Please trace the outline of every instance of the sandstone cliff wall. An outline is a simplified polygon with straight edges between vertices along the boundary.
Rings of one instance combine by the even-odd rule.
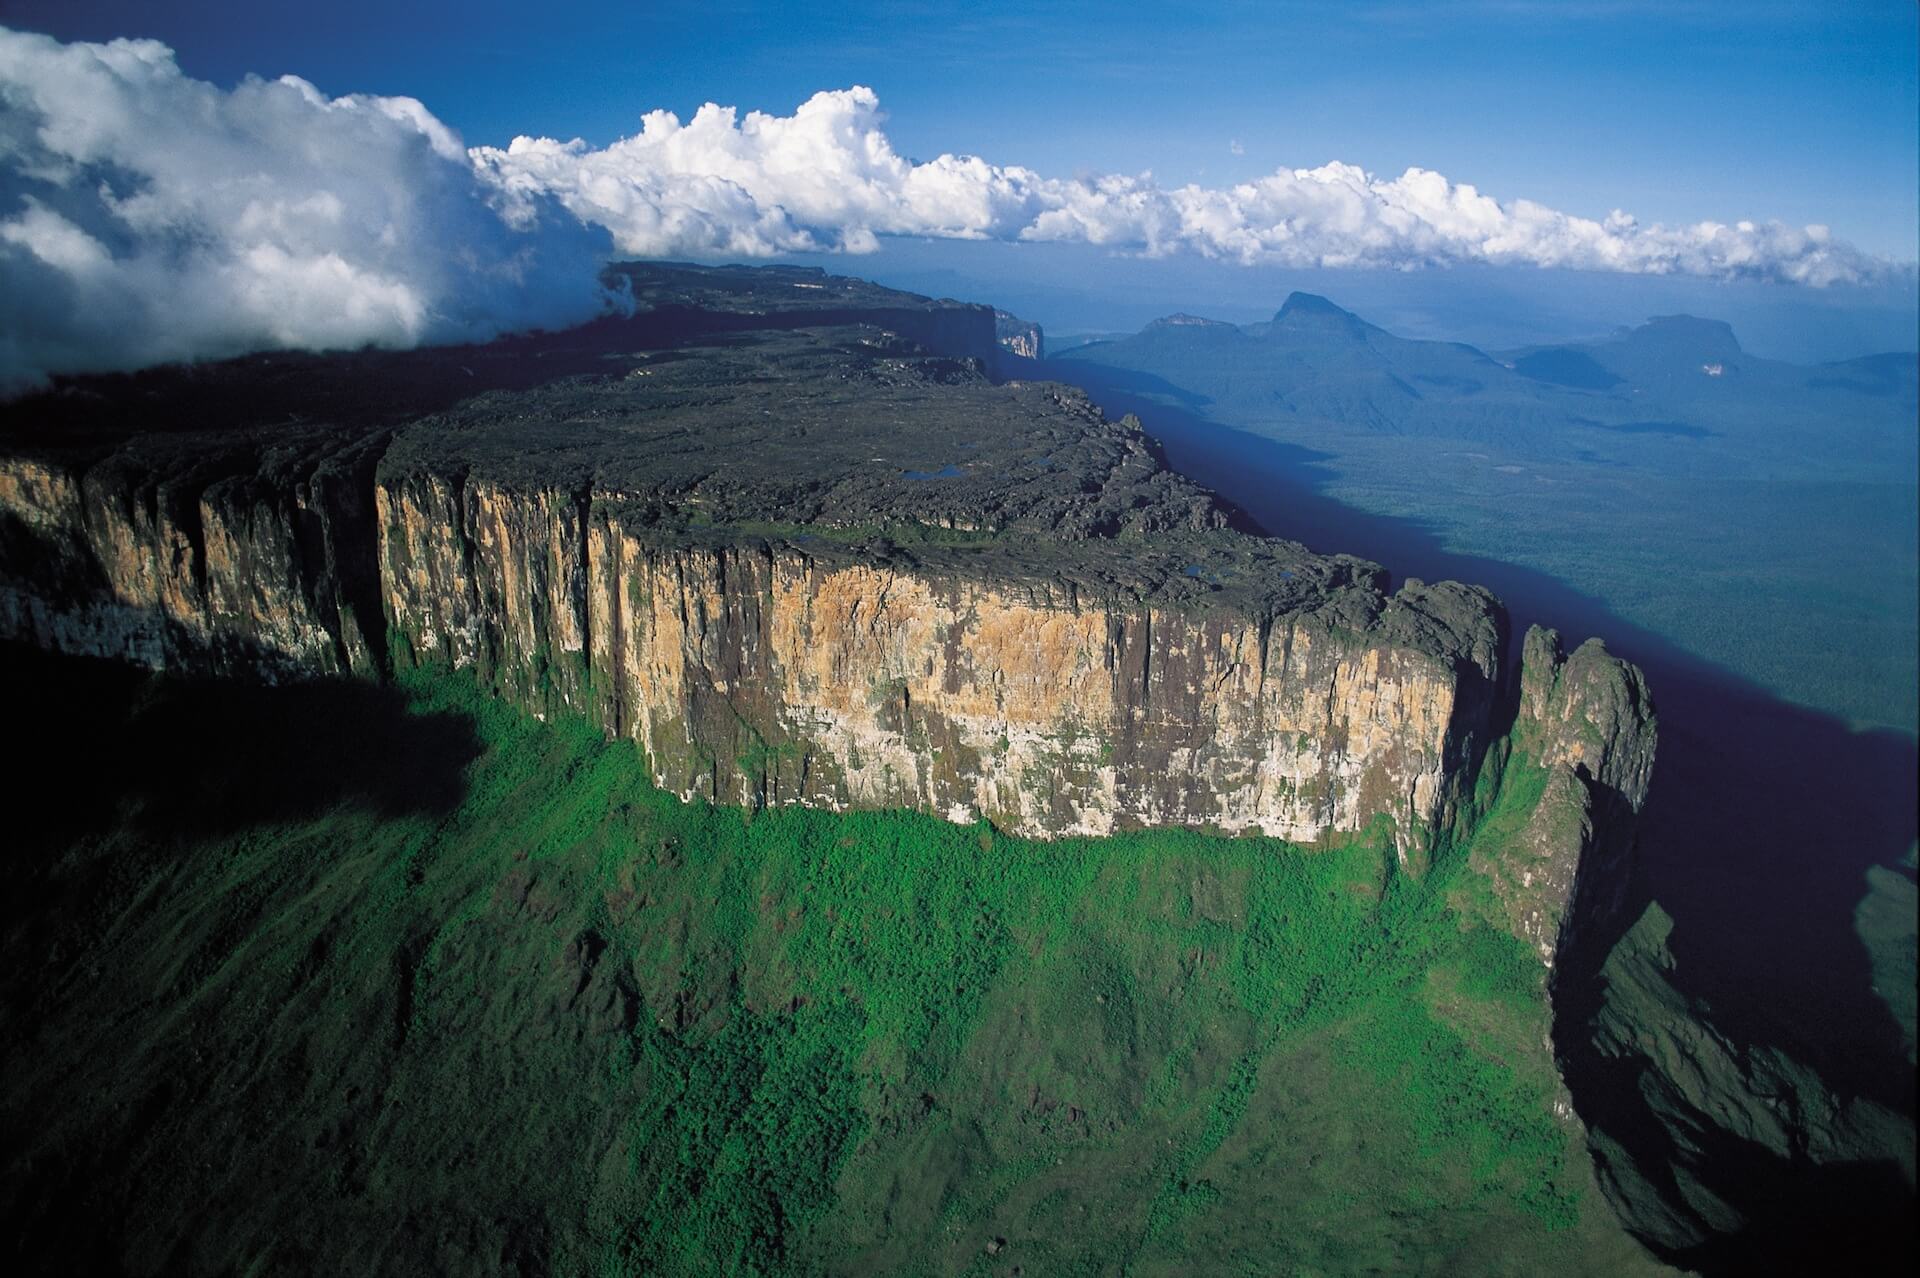
[[[1311,841],[1389,816],[1410,850],[1455,819],[1475,753],[1485,748],[1499,642],[1491,612],[1471,652],[1452,656],[1388,640],[1396,611],[1419,614],[1428,590],[1416,585],[1388,604],[1372,635],[1311,611],[1266,621],[1235,614],[1091,600],[1064,583],[997,583],[948,574],[831,562],[778,542],[719,547],[669,546],[580,493],[510,493],[490,484],[416,475],[379,486],[380,563],[388,617],[409,658],[468,666],[535,712],[569,709],[640,743],[662,787],[727,802],[910,807],[1035,835],[1096,834],[1145,825],[1197,825]]]
[[[384,633],[372,559],[373,471],[378,455],[368,441],[278,475],[250,457],[245,473],[188,474],[170,482],[153,479],[136,457],[118,456],[80,473],[29,458],[0,458],[0,634],[58,651],[133,661],[143,665],[278,679],[313,673],[373,672],[383,657]]]
[[[680,795],[733,803],[912,808],[1034,835],[1099,834],[1147,825],[1189,825],[1311,842],[1391,820],[1404,855],[1417,856],[1463,817],[1478,761],[1497,729],[1503,618],[1484,591],[1411,582],[1390,599],[1363,585],[1275,616],[1097,593],[1067,580],[1011,580],[812,551],[778,536],[696,544],[629,517],[609,493],[507,487],[459,473],[414,470],[379,478],[380,436],[304,454],[231,456],[157,480],[135,452],[76,469],[22,457],[0,460],[0,634],[56,650],[172,668],[280,679],[307,673],[377,672],[389,657],[472,669],[507,699],[537,714],[577,713],[638,744],[658,784]],[[1527,636],[1512,739],[1517,759],[1550,773],[1518,852],[1487,865],[1520,933],[1550,962],[1579,918],[1605,917],[1603,894],[1622,890],[1634,816],[1645,796],[1656,730],[1640,673],[1591,642],[1567,658],[1551,631]]]
[[[1012,582],[822,558],[778,540],[703,547],[667,544],[588,492],[516,492],[461,476],[416,474],[374,483],[371,444],[293,468],[282,481],[228,472],[152,483],[130,459],[74,473],[24,458],[0,462],[0,525],[7,540],[0,582],[0,632],[53,649],[172,668],[272,677],[377,669],[388,643],[402,659],[471,667],[509,699],[536,713],[577,712],[638,743],[661,786],[726,802],[909,807],[1038,835],[1095,834],[1145,825],[1184,824],[1313,841],[1388,817],[1410,853],[1456,819],[1489,727],[1500,643],[1494,606],[1480,592],[1415,584],[1357,617],[1325,608],[1274,617],[1092,597],[1069,582]],[[1480,630],[1450,644],[1406,640],[1431,629],[1435,599],[1459,613],[1463,598]]]

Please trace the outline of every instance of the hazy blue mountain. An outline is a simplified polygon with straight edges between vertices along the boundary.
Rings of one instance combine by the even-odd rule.
[[[1466,433],[1493,428],[1493,415],[1532,414],[1539,396],[1533,385],[1472,346],[1402,339],[1316,295],[1294,292],[1270,322],[1242,327],[1180,315],[1157,321],[1129,339],[1087,345],[1062,354],[1062,358],[1153,373],[1186,390],[1200,402],[1240,413],[1279,412],[1352,424],[1387,433]]]
[[[1524,376],[1537,381],[1582,390],[1607,390],[1626,380],[1607,369],[1586,352],[1566,347],[1548,347],[1529,350],[1516,356],[1512,366]]]
[[[1860,412],[1879,417],[1915,403],[1916,355],[1894,352],[1812,367],[1756,357],[1745,352],[1729,324],[1690,316],[1658,316],[1603,343],[1523,348],[1498,357],[1528,378],[1565,389],[1607,390],[1626,386],[1628,395],[1709,414],[1747,410],[1767,419],[1782,414],[1832,414]],[[1884,402],[1880,408],[1855,403],[1857,395]]]
[[[1685,315],[1662,316],[1594,343],[1535,346],[1490,353],[1462,344],[1401,338],[1317,295],[1292,293],[1270,322],[1238,326],[1176,314],[1127,337],[1062,351],[1043,370],[1091,389],[1113,410],[1136,410],[1180,452],[1182,439],[1232,451],[1239,431],[1292,446],[1287,478],[1350,507],[1431,531],[1447,549],[1540,570],[1692,653],[1808,705],[1862,720],[1911,728],[1919,712],[1910,676],[1920,642],[1920,586],[1912,565],[1918,451],[1916,355],[1882,354],[1822,365],[1798,365],[1748,355],[1729,324]],[[1247,505],[1267,491],[1246,463],[1226,462],[1200,476]],[[1275,518],[1273,531],[1311,541],[1352,535],[1344,525],[1317,526],[1298,502]],[[1417,557],[1392,544],[1362,550],[1417,572]]]
[[[1808,383],[1811,389],[1842,390],[1877,397],[1892,397],[1911,407],[1920,399],[1920,356],[1906,351],[1867,356],[1845,361],[1826,363],[1812,370]]]
[[[1894,353],[1814,367],[1748,356],[1729,324],[1690,316],[1662,316],[1596,344],[1528,347],[1491,354],[1465,344],[1401,338],[1319,296],[1294,292],[1270,322],[1239,326],[1183,315],[1169,316],[1124,339],[1092,343],[1060,353],[1058,370],[1071,379],[1116,382],[1112,370],[1148,375],[1161,385],[1134,384],[1222,422],[1265,430],[1284,424],[1311,433],[1444,436],[1515,450],[1529,460],[1592,463],[1721,476],[1769,476],[1787,468],[1810,478],[1880,480],[1913,473],[1916,463],[1914,355]]]

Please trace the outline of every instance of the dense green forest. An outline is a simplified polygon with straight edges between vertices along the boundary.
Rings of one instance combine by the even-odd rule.
[[[1459,844],[1416,880],[1378,839],[1319,849],[1167,831],[1036,844],[911,814],[732,809],[682,803],[650,786],[634,749],[573,723],[539,724],[493,702],[464,677],[414,673],[392,688],[334,682],[271,690],[191,682],[13,651],[1,665],[10,701],[38,748],[18,780],[26,792],[79,775],[86,801],[27,814],[6,863],[4,1208],[11,1256],[36,1272],[1084,1273],[1629,1272],[1648,1263],[1599,1195],[1551,1062],[1543,970],[1519,942],[1482,921],[1482,890]],[[1516,765],[1479,837],[1495,840],[1524,814],[1538,778]]]

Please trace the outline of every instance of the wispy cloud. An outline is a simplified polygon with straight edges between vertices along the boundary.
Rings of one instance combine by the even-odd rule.
[[[1465,263],[1768,278],[1817,286],[1872,279],[1898,268],[1833,238],[1824,227],[1745,221],[1645,226],[1621,211],[1595,221],[1521,199],[1501,200],[1423,168],[1384,178],[1347,163],[1284,170],[1231,186],[1162,186],[1150,174],[1058,177],[965,155],[913,162],[893,150],[876,94],[862,87],[818,93],[786,117],[708,104],[686,121],[661,110],[645,116],[641,132],[604,148],[540,137],[471,149],[415,99],[324,95],[301,79],[247,80],[229,92],[183,75],[168,48],[151,40],[69,45],[0,28],[0,385],[17,387],[52,371],[124,367],[271,347],[332,347],[482,339],[503,331],[576,323],[610,303],[595,281],[609,255],[751,257],[806,251],[872,252],[889,236],[1084,242],[1144,256],[1188,253],[1256,265],[1410,268]]]

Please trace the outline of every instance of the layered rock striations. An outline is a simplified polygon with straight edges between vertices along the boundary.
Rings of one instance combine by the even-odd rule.
[[[1092,582],[972,571],[966,554],[876,547],[878,563],[778,537],[741,544],[699,544],[551,491],[516,500],[483,483],[462,490],[418,480],[382,490],[382,559],[390,619],[414,658],[475,666],[522,704],[573,709],[640,743],[665,789],[731,802],[910,807],[1032,834],[1102,833],[1137,825],[1192,824],[1311,840],[1389,815],[1411,840],[1453,819],[1474,748],[1484,745],[1495,627],[1456,636],[1443,618],[1485,604],[1463,588],[1383,597],[1367,583],[1340,583],[1312,606],[1269,618],[1182,597],[1096,595]],[[1448,648],[1424,648],[1437,632]]]
[[[1390,822],[1404,855],[1416,858],[1468,814],[1477,766],[1499,724],[1505,616],[1485,590],[1410,582],[1391,594],[1378,566],[1240,532],[1236,513],[1171,471],[1135,422],[1108,423],[1080,394],[1046,383],[991,383],[992,312],[909,299],[882,306],[843,280],[635,267],[636,317],[566,334],[465,350],[330,357],[212,367],[163,380],[93,379],[9,408],[0,478],[0,630],[51,648],[217,672],[373,671],[390,660],[464,667],[531,712],[581,714],[638,745],[661,786],[726,802],[908,807],[1043,836],[1175,823],[1314,841]],[[1585,755],[1544,725],[1595,720],[1582,649],[1543,694],[1537,750],[1618,788],[1624,750]],[[284,399],[302,380],[321,387],[305,413]]]
[[[169,461],[140,448],[140,440],[86,467],[34,455],[0,457],[0,633],[58,651],[127,659],[158,668],[190,668],[276,679],[312,673],[375,672],[385,640],[374,564],[362,551],[372,536],[378,437],[341,441],[292,429],[269,441],[233,441]]]

